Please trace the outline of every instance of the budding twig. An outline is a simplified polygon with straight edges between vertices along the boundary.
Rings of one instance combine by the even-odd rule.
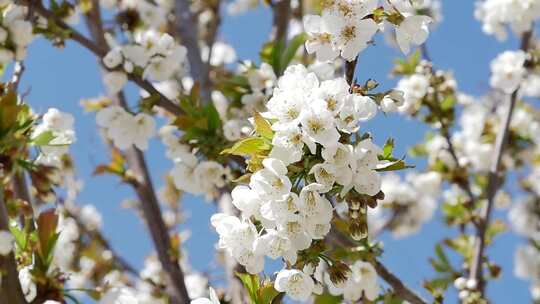
[[[167,276],[169,291],[171,298],[171,303],[176,304],[180,304],[187,303],[190,299],[187,292],[183,272],[178,261],[172,254],[173,250],[170,240],[168,231],[164,222],[159,204],[145,159],[143,153],[137,148],[132,146],[126,150],[126,159],[129,167],[138,177],[138,181],[133,186],[138,196],[143,214],[157,252],[158,258]],[[105,40],[99,7],[99,1],[94,0],[92,9],[87,16],[87,21],[90,31],[96,42],[102,44]],[[127,109],[128,105],[122,92],[120,92],[113,100],[117,105]]]
[[[503,153],[507,146],[508,136],[510,124],[512,119],[513,111],[517,102],[519,87],[510,95],[510,100],[501,130],[498,134],[495,145],[495,152],[492,161],[490,170],[488,174],[488,183],[486,188],[487,204],[484,205],[480,215],[481,219],[478,226],[475,241],[473,258],[470,265],[469,274],[470,279],[475,279],[478,283],[478,289],[483,295],[485,287],[485,281],[483,277],[482,270],[483,257],[486,243],[486,232],[490,222],[495,197],[501,186],[501,164]],[[526,32],[522,35],[520,48],[524,51],[529,50],[533,34],[532,30]]]

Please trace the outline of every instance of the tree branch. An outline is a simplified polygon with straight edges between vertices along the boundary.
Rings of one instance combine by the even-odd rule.
[[[449,128],[444,122],[444,120],[440,119],[441,127],[441,132],[447,144],[447,148],[455,164],[456,168],[460,172],[466,170],[460,166],[457,154],[452,141],[451,136],[449,132]],[[476,200],[475,196],[471,189],[469,181],[466,179],[462,181],[456,181],[455,183],[466,193],[469,198],[471,204],[473,204]]]
[[[12,86],[14,91],[18,90],[18,87],[20,83],[22,76],[25,70],[25,67],[22,61],[16,61],[14,65],[14,69],[12,77],[10,82]]]
[[[272,4],[273,16],[273,34],[275,41],[283,41],[286,39],[288,30],[289,22],[291,15],[291,0],[277,0]]]
[[[91,239],[95,240],[103,246],[107,250],[111,252],[116,265],[121,270],[125,272],[131,273],[133,276],[138,277],[139,273],[134,267],[121,256],[114,249],[109,242],[103,235],[100,231],[96,230],[88,230],[80,218],[78,211],[72,210],[66,206],[65,206],[64,210],[68,216],[74,219],[83,233],[91,237]]]
[[[352,86],[354,85],[353,80],[354,82],[354,76],[358,60],[358,55],[353,61],[349,62],[350,61],[345,61],[345,77],[347,82],[351,88],[352,91]]]
[[[150,232],[160,262],[164,271],[167,275],[168,284],[167,285],[170,289],[171,303],[176,304],[182,304],[187,303],[190,299],[187,292],[183,273],[178,260],[172,254],[173,252],[168,231],[164,222],[159,204],[148,168],[143,153],[137,148],[132,146],[126,150],[126,158],[129,168],[138,176],[138,181],[133,185],[140,201],[141,208],[148,228]],[[104,43],[105,39],[98,0],[93,0],[93,5],[87,16],[87,21],[90,32],[98,44]],[[113,100],[115,104],[127,109],[128,105],[122,92],[120,92]]]
[[[208,102],[210,97],[210,85],[208,77],[208,71],[206,65],[202,62],[201,52],[198,41],[198,25],[190,9],[190,3],[186,0],[175,0],[175,16],[176,14],[175,26],[176,32],[181,40],[182,44],[186,47],[188,51],[187,55],[190,66],[190,70],[193,80],[199,82],[201,90],[200,89],[201,98],[204,102]]]
[[[382,278],[391,286],[396,294],[402,299],[407,301],[412,304],[428,304],[424,300],[406,286],[405,286],[401,280],[392,273],[381,263],[377,260],[373,260],[372,264],[379,275]]]
[[[5,256],[0,255],[0,266],[2,281],[0,288],[0,303],[26,304],[27,303],[24,297],[20,284],[14,252],[13,251]],[[9,218],[5,202],[4,201],[4,190],[2,186],[0,186],[0,230],[4,230],[9,231]]]
[[[427,302],[425,301],[413,291],[409,288],[396,276],[392,273],[380,262],[376,258],[370,261],[374,267],[380,277],[391,286],[396,295],[412,304],[427,304]],[[329,240],[341,246],[346,247],[353,247],[357,245],[344,235],[338,231],[332,229],[328,236]],[[378,231],[378,233],[382,231]]]
[[[470,265],[469,274],[470,279],[475,279],[478,283],[478,289],[483,295],[485,288],[485,281],[482,274],[483,270],[482,264],[484,256],[486,241],[486,231],[489,225],[495,198],[496,195],[501,186],[501,163],[503,154],[507,144],[507,139],[514,109],[517,102],[519,87],[511,94],[506,115],[501,130],[497,135],[493,157],[490,170],[488,174],[488,183],[486,188],[487,204],[484,205],[480,215],[481,219],[478,225],[475,241],[473,258]],[[533,34],[532,30],[522,34],[520,49],[527,52],[530,46]]]

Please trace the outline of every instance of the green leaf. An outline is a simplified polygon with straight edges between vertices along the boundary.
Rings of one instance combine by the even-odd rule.
[[[253,304],[258,304],[258,291],[260,287],[260,284],[258,276],[245,273],[236,273],[237,276],[241,281],[248,292],[248,293]]]
[[[281,293],[274,289],[272,282],[270,282],[266,282],[258,291],[258,303],[263,304],[270,303]]]
[[[445,99],[441,102],[440,106],[442,110],[449,110],[453,108],[455,104],[456,100],[454,96],[453,95],[449,95],[444,98]]]
[[[413,165],[408,165],[402,160],[398,160],[396,161],[387,163],[381,167],[379,167],[376,169],[375,170],[379,172],[394,171],[402,170],[411,168],[415,168],[415,166]]]
[[[437,298],[443,295],[442,294],[454,280],[454,277],[451,275],[447,275],[445,276],[437,277],[437,278],[424,282],[424,287],[436,298]]]
[[[416,69],[416,67],[419,63],[421,58],[421,53],[419,49],[416,50],[416,51],[407,58],[405,59],[398,59],[396,62],[396,66],[392,72],[395,75],[407,75],[414,74]]]
[[[383,148],[383,155],[382,153],[383,159],[388,159],[391,157],[392,157],[393,150],[395,145],[394,140],[393,138],[389,138],[386,142]]]
[[[453,269],[448,258],[445,253],[441,244],[436,244],[435,249],[436,259],[430,259],[429,261],[430,263],[437,272],[442,273],[453,273]]]
[[[437,257],[438,257],[439,261],[441,261],[444,265],[449,267],[450,269],[451,267],[451,266],[450,262],[443,249],[442,245],[438,244],[437,244],[435,248],[435,252]]]
[[[52,131],[50,130],[46,131],[41,133],[32,140],[32,143],[37,146],[44,146],[49,144],[55,137]]]
[[[193,104],[192,99],[191,101],[189,97],[184,97],[180,99],[180,107],[186,114],[191,115],[196,115],[197,110]]]
[[[155,94],[151,95],[140,100],[139,107],[141,110],[150,112],[155,105],[159,103],[160,97],[158,94]]]
[[[25,250],[27,242],[28,236],[28,235],[24,230],[20,229],[16,226],[10,225],[9,229],[12,234],[14,238],[18,248],[22,250]]]
[[[264,151],[270,150],[270,146],[263,138],[257,137],[251,137],[242,140],[236,143],[230,148],[224,150],[219,154],[230,154],[244,156],[254,156]]]
[[[456,225],[457,224],[461,224],[465,223],[470,220],[470,213],[468,209],[464,205],[460,203],[444,203],[441,208],[443,212],[446,216],[447,223]]]
[[[273,138],[273,133],[274,133],[269,122],[261,116],[261,114],[257,112],[255,112],[254,116],[255,130],[257,134],[258,134],[264,138],[270,140]]]
[[[281,68],[280,64],[281,56],[285,47],[285,41],[283,40],[273,42],[269,42],[264,45],[260,53],[261,61],[265,62],[272,66],[273,70],[276,75],[280,75]]]
[[[488,243],[497,235],[507,230],[507,226],[502,220],[498,219],[495,219],[488,227],[486,233],[486,238],[488,242]]]
[[[212,131],[214,132],[220,128],[222,123],[219,114],[216,109],[213,103],[209,103],[206,107],[205,110],[207,121],[208,130]]]
[[[304,34],[306,33],[301,33],[292,38],[289,42],[286,48],[283,52],[280,59],[279,64],[279,75],[281,75],[286,68],[293,59],[297,52],[298,48],[304,44],[307,38],[308,37]]]
[[[49,239],[49,241],[47,245],[47,252],[45,260],[45,265],[47,265],[47,267],[51,264],[54,257],[54,249],[58,240],[60,234],[58,233],[54,233]]]

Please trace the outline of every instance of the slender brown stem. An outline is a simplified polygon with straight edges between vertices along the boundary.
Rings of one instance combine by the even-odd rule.
[[[74,219],[77,223],[82,232],[87,235],[93,240],[97,240],[97,242],[107,250],[112,253],[113,259],[118,268],[122,271],[128,272],[132,274],[133,276],[138,277],[139,275],[138,271],[117,252],[112,246],[105,236],[98,230],[91,230],[87,229],[80,218],[78,212],[66,207],[64,210],[68,216]]]
[[[0,255],[0,269],[2,277],[2,282],[0,288],[0,303],[26,304],[26,301],[20,285],[15,257],[13,251],[5,256]],[[5,230],[9,231],[9,218],[5,202],[4,201],[4,189],[0,185],[0,230]]]
[[[149,171],[142,151],[132,146],[126,150],[126,157],[129,168],[133,171],[138,178],[136,182],[132,183],[140,201],[140,205],[148,228],[150,232],[160,262],[167,276],[169,291],[171,298],[171,303],[176,304],[188,303],[190,299],[187,292],[183,273],[178,260],[172,253],[174,252],[169,236],[169,233],[164,222],[159,204]],[[87,21],[90,32],[98,44],[104,44],[105,38],[100,13],[98,0],[93,0],[93,8],[88,12]],[[120,92],[113,100],[115,104],[127,109],[128,105],[122,92]]]
[[[273,33],[275,41],[284,41],[287,36],[288,28],[291,15],[291,0],[281,0],[273,3],[272,7],[273,13]]]
[[[470,264],[469,277],[477,281],[479,291],[483,294],[485,290],[485,281],[483,275],[483,266],[484,254],[486,243],[486,231],[489,225],[495,198],[497,193],[501,186],[502,182],[501,162],[505,150],[507,146],[509,130],[515,106],[517,102],[519,87],[511,94],[505,117],[500,131],[497,136],[493,157],[490,170],[488,174],[488,183],[486,188],[487,204],[484,205],[481,211],[479,224],[477,230],[474,247],[473,257]],[[533,35],[533,31],[527,31],[522,36],[520,48],[525,52],[529,49]]]
[[[386,268],[381,262],[374,258],[371,262],[380,277],[391,286],[396,295],[400,297],[401,299],[406,300],[412,304],[428,304],[424,300],[408,287],[395,275]],[[329,233],[328,238],[329,240],[340,246],[347,247],[358,246],[350,240],[350,239],[340,232],[336,230],[333,230]]]
[[[201,90],[200,91],[202,102],[208,102],[210,97],[210,92],[207,66],[202,62],[201,51],[199,46],[198,27],[197,21],[193,15],[190,6],[190,2],[187,0],[175,0],[175,26],[176,32],[181,40],[182,44],[188,49],[188,59],[190,66],[190,70],[193,80],[199,82]]]
[[[12,74],[11,83],[14,91],[18,90],[18,87],[20,83],[22,76],[23,72],[24,74],[25,68],[24,63],[21,61],[16,61],[14,67],[13,76]]]
[[[455,169],[459,172],[463,172],[466,170],[459,165],[459,160],[449,132],[449,128],[444,122],[444,120],[440,119],[441,127],[441,132],[447,144],[447,149],[451,156],[455,164]],[[466,179],[455,181],[455,182],[467,195],[470,201],[471,206],[476,200],[474,193],[473,194],[469,181]]]
[[[396,294],[402,299],[407,301],[412,304],[426,304],[428,303],[415,293],[408,288],[400,279],[386,268],[382,263],[377,260],[373,260],[372,264],[379,275],[382,278],[391,286]]]
[[[352,61],[346,61],[345,64],[345,77],[347,82],[351,88],[352,89],[353,84],[354,86],[353,80],[354,82],[354,76],[358,60],[358,56]]]

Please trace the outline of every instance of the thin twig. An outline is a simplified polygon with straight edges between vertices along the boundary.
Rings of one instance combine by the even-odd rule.
[[[480,215],[481,219],[478,226],[475,241],[473,258],[470,264],[469,275],[470,279],[475,279],[478,284],[478,290],[483,294],[485,290],[485,281],[482,273],[483,268],[482,266],[486,242],[486,231],[489,225],[495,198],[497,193],[501,186],[502,177],[501,176],[501,164],[503,155],[506,148],[508,135],[514,109],[517,102],[519,87],[511,94],[506,115],[501,130],[498,134],[496,139],[495,148],[490,170],[488,174],[488,183],[486,189],[487,203],[483,207]],[[527,52],[530,46],[533,34],[532,30],[525,32],[522,36],[520,49]]]
[[[137,148],[132,146],[126,150],[126,157],[129,168],[139,177],[137,182],[132,183],[140,201],[140,205],[148,228],[155,246],[159,260],[162,266],[164,271],[167,275],[169,291],[171,298],[171,303],[176,304],[182,304],[187,303],[190,299],[186,287],[183,273],[177,258],[172,255],[173,251],[168,231],[164,222],[159,204],[148,168],[143,153]],[[98,44],[103,44],[105,39],[99,7],[99,0],[93,0],[93,8],[88,12],[87,21],[90,32]],[[122,91],[112,101],[127,110],[128,106]]]
[[[358,56],[352,61],[346,61],[345,64],[345,77],[347,82],[351,88],[352,91],[352,86],[354,85],[353,80],[354,82],[354,76],[358,60]]]
[[[404,285],[402,281],[385,267],[382,263],[377,260],[373,260],[372,264],[377,272],[393,289],[396,294],[402,299],[407,301],[412,304],[426,304],[428,303],[415,293],[410,290],[406,285]]]
[[[381,262],[374,258],[371,262],[380,277],[391,286],[395,294],[402,299],[407,301],[413,304],[426,304],[428,303],[424,300],[408,287],[395,275],[386,268]],[[357,246],[351,240],[344,235],[338,231],[332,230],[328,236],[329,240],[341,246],[346,247],[350,247]]]
[[[18,90],[18,87],[20,83],[22,76],[23,72],[24,74],[25,68],[24,63],[21,61],[16,61],[14,65],[14,68],[12,77],[10,82],[14,91]]]
[[[428,50],[427,47],[426,43],[423,43],[420,47],[420,49],[422,56],[423,59],[431,62],[432,60]]]
[[[107,250],[112,253],[113,260],[119,269],[125,272],[130,272],[133,276],[138,277],[139,273],[134,267],[121,256],[118,253],[111,245],[109,241],[105,237],[99,230],[91,230],[87,229],[80,218],[79,214],[69,208],[64,209],[68,216],[74,219],[78,224],[83,233],[89,235],[91,239],[96,240]]]
[[[0,288],[0,303],[26,304],[26,301],[20,285],[15,257],[13,251],[5,256],[0,255],[0,270],[2,270],[2,282]],[[2,186],[0,186],[0,230],[5,230],[9,231],[9,218],[7,209],[4,200],[4,190]]]
[[[455,169],[459,172],[463,172],[465,169],[461,167],[455,148],[453,144],[451,136],[449,132],[449,127],[445,124],[443,119],[440,120],[441,126],[441,133],[447,144],[447,149],[451,156],[455,164]],[[466,179],[462,180],[456,181],[455,182],[467,195],[470,201],[471,206],[476,200],[474,193],[472,191],[469,181]]]

